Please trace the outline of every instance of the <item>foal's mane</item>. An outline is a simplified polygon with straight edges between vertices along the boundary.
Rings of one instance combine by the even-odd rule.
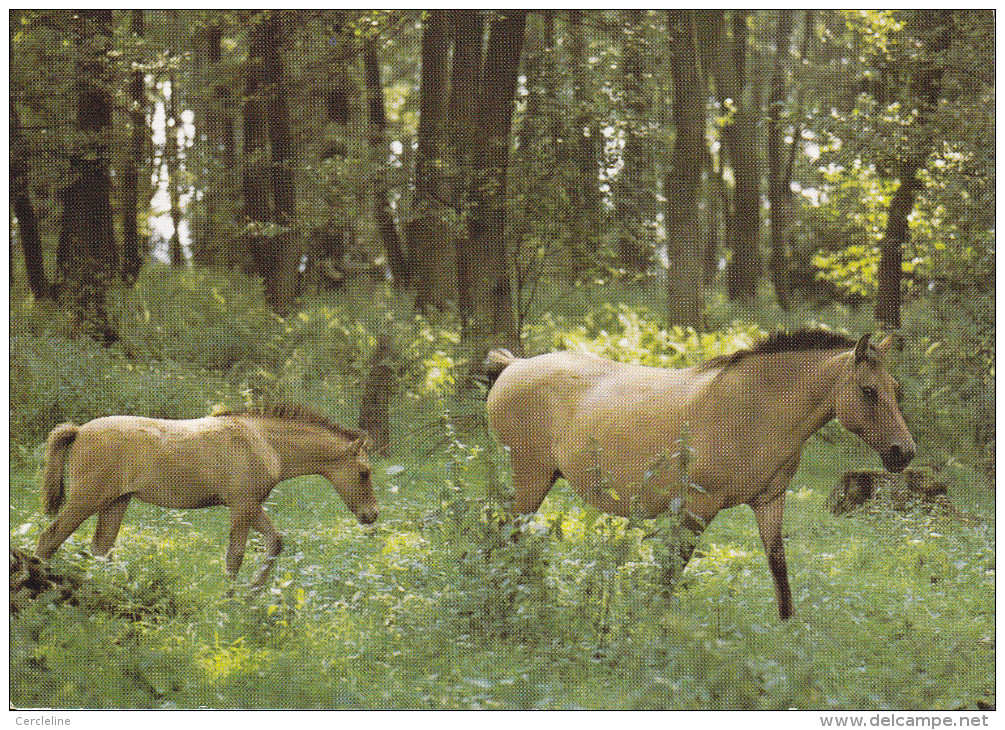
[[[221,416],[241,416],[260,419],[267,418],[311,424],[320,426],[329,430],[344,438],[354,441],[362,437],[362,433],[349,429],[331,421],[325,416],[301,404],[289,403],[279,403],[275,404],[264,404],[258,408],[235,410],[227,410],[214,415]]]
[[[804,351],[842,349],[852,349],[857,341],[843,334],[823,329],[802,329],[790,332],[778,331],[757,342],[750,348],[715,357],[701,364],[698,370],[726,369],[734,366],[747,357],[763,354]]]

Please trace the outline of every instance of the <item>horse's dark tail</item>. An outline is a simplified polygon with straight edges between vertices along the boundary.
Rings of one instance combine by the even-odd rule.
[[[63,503],[65,497],[63,475],[67,452],[77,436],[79,428],[71,423],[64,423],[54,428],[48,436],[46,458],[42,479],[42,485],[40,499],[43,510],[47,515],[54,515]]]
[[[505,368],[519,359],[508,350],[499,348],[490,351],[487,355],[482,365],[481,372],[485,377],[490,385],[496,381]]]

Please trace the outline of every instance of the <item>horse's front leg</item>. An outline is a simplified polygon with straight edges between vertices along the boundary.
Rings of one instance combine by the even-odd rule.
[[[762,541],[766,551],[769,567],[775,583],[780,619],[788,619],[793,613],[791,594],[787,573],[787,567],[781,529],[782,525],[785,491],[783,491],[769,501],[752,505]]]

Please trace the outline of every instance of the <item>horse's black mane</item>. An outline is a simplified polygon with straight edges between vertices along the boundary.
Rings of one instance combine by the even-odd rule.
[[[745,358],[755,355],[786,352],[839,349],[852,349],[857,341],[844,334],[822,329],[803,329],[791,332],[778,331],[755,343],[753,347],[713,358],[702,364],[700,370],[707,370],[721,368],[728,368],[735,365]]]
[[[343,437],[353,440],[360,438],[363,434],[330,421],[327,417],[301,404],[289,403],[276,403],[272,404],[264,404],[256,408],[248,409],[227,410],[216,414],[218,416],[245,416],[255,418],[271,418],[312,424],[324,427]]]

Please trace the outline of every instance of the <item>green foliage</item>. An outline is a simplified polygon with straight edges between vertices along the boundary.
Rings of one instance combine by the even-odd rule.
[[[535,325],[530,328],[528,339],[533,343],[534,350],[573,349],[585,350],[623,362],[662,367],[685,367],[751,345],[756,338],[765,333],[759,326],[735,322],[722,330],[698,333],[689,328],[675,327],[669,330],[662,328],[662,318],[644,306],[604,303],[581,318],[582,324],[572,326],[547,314]]]
[[[134,287],[123,293],[113,311],[117,320],[122,349],[135,357],[143,359],[184,361],[208,369],[228,370],[238,364],[268,362],[274,359],[275,340],[279,335],[282,322],[265,304],[261,283],[232,272],[210,269],[176,269],[160,263],[144,267]]]

